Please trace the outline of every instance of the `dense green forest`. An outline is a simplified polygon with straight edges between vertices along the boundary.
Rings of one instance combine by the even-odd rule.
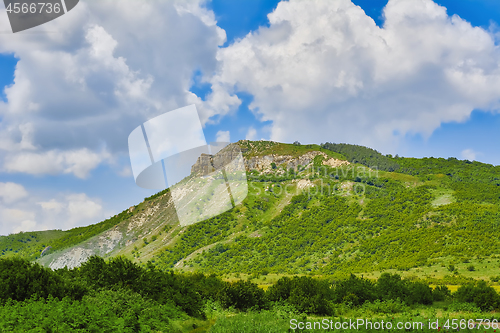
[[[335,319],[351,313],[380,316],[408,315],[434,303],[439,302],[452,312],[473,315],[499,308],[500,297],[494,289],[483,281],[467,283],[453,293],[445,286],[430,287],[424,280],[402,279],[400,275],[384,273],[376,281],[353,275],[343,279],[303,276],[283,277],[265,291],[250,280],[224,281],[215,275],[193,274],[183,274],[159,270],[150,262],[142,267],[123,257],[116,257],[107,261],[94,255],[79,268],[51,270],[23,259],[15,258],[0,259],[0,331],[5,332],[18,331],[72,332],[172,332],[203,331],[217,332],[234,329],[235,322],[228,321],[228,312],[240,317],[236,325],[246,326],[239,332],[277,332],[288,331],[289,321],[294,318],[323,317]],[[258,317],[262,330],[255,329],[259,326],[243,324],[247,315]]]
[[[328,142],[320,146],[324,149],[327,149],[340,154],[346,157],[349,162],[361,164],[370,167],[375,167],[380,170],[389,171],[396,171],[400,169],[400,165],[390,156],[385,156],[373,149],[362,146],[342,143],[338,144]]]
[[[500,223],[500,168],[485,164],[453,159],[415,159],[384,157],[365,147],[342,145],[338,151],[366,161],[361,157],[368,153],[398,164],[398,172],[391,173],[373,169],[367,170],[356,164],[346,167],[332,168],[321,163],[319,156],[309,168],[284,172],[277,165],[276,172],[263,174],[254,170],[250,175],[250,193],[242,206],[216,217],[186,228],[175,244],[154,258],[156,266],[171,268],[196,250],[203,249],[198,255],[192,256],[184,264],[197,270],[227,273],[268,272],[282,274],[297,274],[301,273],[328,274],[379,271],[390,269],[404,271],[421,267],[431,267],[442,272],[444,266],[476,260],[478,264],[485,258],[498,265],[500,242],[496,231]],[[309,180],[313,186],[300,191],[294,190],[294,181]],[[455,269],[453,278],[460,274]]]

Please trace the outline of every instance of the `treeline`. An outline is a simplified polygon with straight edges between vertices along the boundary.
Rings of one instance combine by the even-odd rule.
[[[0,313],[4,319],[0,320],[0,330],[6,331],[23,321],[21,317],[33,316],[27,309],[35,313],[47,312],[52,321],[44,319],[47,325],[66,325],[70,328],[87,329],[91,331],[97,321],[106,327],[118,327],[136,330],[143,328],[166,329],[172,319],[191,317],[205,319],[206,305],[215,302],[225,309],[230,308],[242,311],[271,309],[277,304],[286,304],[298,313],[321,315],[335,315],[337,305],[342,304],[355,307],[377,302],[396,302],[407,305],[421,304],[428,305],[436,301],[453,300],[474,305],[482,310],[498,309],[500,298],[493,288],[482,281],[461,286],[453,295],[445,285],[433,289],[423,282],[403,279],[398,275],[385,273],[376,281],[353,275],[343,280],[319,279],[306,276],[283,277],[265,291],[250,281],[225,282],[215,275],[193,274],[179,274],[157,270],[150,262],[144,268],[120,256],[107,261],[94,255],[79,268],[52,270],[22,259],[0,259],[0,300],[2,304]],[[47,309],[59,309],[59,314],[52,314]],[[75,313],[85,314],[75,318]]]
[[[341,154],[346,157],[349,162],[354,163],[359,163],[366,166],[371,168],[376,167],[380,170],[391,172],[399,169],[399,164],[390,157],[382,155],[381,153],[373,149],[362,146],[342,143],[338,144],[332,143],[326,143],[321,145],[321,148],[330,150],[337,153]]]

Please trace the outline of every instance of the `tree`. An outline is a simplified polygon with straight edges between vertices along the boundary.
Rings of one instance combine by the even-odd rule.
[[[409,292],[407,297],[405,301],[409,304],[415,304],[415,303],[427,305],[431,305],[433,301],[433,297],[432,290],[428,285],[422,282],[417,281],[415,282],[408,282],[408,288]]]
[[[50,269],[42,266],[37,263],[32,263],[25,259],[13,257],[14,258],[0,259],[0,299],[11,299],[21,301],[29,298],[35,294],[40,297],[46,298],[50,295],[54,297],[63,298],[66,287],[62,278]]]
[[[408,289],[401,279],[401,276],[397,274],[383,273],[382,274],[377,281],[376,286],[378,297],[382,300],[394,300],[398,298],[401,300],[405,300],[408,293]]]
[[[352,273],[348,279],[337,282],[334,289],[334,301],[337,303],[345,302],[343,303],[351,303],[354,305],[362,305],[365,301],[373,302],[377,297],[374,283],[367,279],[357,277]]]
[[[243,311],[254,309],[258,310],[261,309],[266,308],[265,292],[255,284],[249,281],[238,280],[237,282],[225,285],[221,294],[221,302],[224,307],[228,307],[232,306],[237,309]]]
[[[499,305],[500,300],[498,295],[493,287],[487,285],[486,282],[481,280],[475,283],[471,283],[461,286],[453,295],[457,301],[462,302],[473,303],[484,311],[490,311],[496,309]]]

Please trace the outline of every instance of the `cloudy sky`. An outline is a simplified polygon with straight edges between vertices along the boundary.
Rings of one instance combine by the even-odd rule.
[[[155,192],[135,186],[128,155],[127,139],[132,130],[146,121],[171,110],[195,103],[199,112],[207,141],[221,140],[258,139],[306,143],[343,142],[366,145],[387,154],[420,157],[424,156],[455,157],[500,165],[500,47],[500,3],[495,0],[347,0],[233,1],[229,0],[155,1],[81,0],[77,7],[62,17],[36,28],[12,35],[5,9],[0,6],[0,234],[32,230],[67,229],[100,221],[123,210]]]

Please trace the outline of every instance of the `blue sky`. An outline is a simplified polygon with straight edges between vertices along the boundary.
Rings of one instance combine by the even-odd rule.
[[[142,189],[134,184],[127,148],[128,133],[143,122],[172,109],[195,103],[202,115],[207,141],[215,141],[217,136],[226,133],[233,142],[242,139],[274,139],[285,142],[343,142],[367,145],[384,153],[413,157],[433,156],[466,158],[500,165],[500,114],[498,110],[500,75],[497,26],[500,22],[500,3],[492,0],[434,1],[447,9],[448,17],[443,21],[439,7],[409,9],[406,1],[391,0],[390,27],[384,27],[384,9],[389,1],[353,0],[365,13],[360,12],[347,1],[317,3],[304,8],[296,0],[278,5],[279,1],[249,0],[214,0],[180,10],[165,2],[151,3],[151,15],[130,19],[126,11],[110,14],[106,5],[86,1],[67,15],[36,29],[40,32],[61,29],[66,34],[17,34],[0,36],[0,124],[0,220],[0,234],[25,230],[72,227],[97,222],[141,201],[157,191]],[[164,23],[155,30],[144,28],[155,14]],[[379,44],[381,38],[391,45],[389,51]],[[314,9],[328,3],[332,10]],[[451,15],[458,15],[462,20],[452,20]],[[19,74],[14,84],[16,63]]]

